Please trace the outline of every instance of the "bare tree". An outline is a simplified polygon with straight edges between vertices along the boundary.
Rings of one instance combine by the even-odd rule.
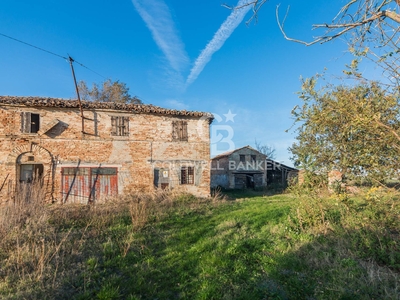
[[[78,88],[82,99],[84,100],[100,102],[113,102],[131,104],[140,104],[143,102],[135,96],[132,97],[129,93],[129,89],[126,84],[118,81],[112,81],[109,79],[99,84],[94,83],[91,89],[88,87],[85,81],[80,81],[78,84]]]
[[[256,140],[255,141],[255,145],[257,150],[261,153],[267,156],[268,159],[270,159],[274,160],[276,157],[275,149],[273,146],[265,145],[267,144],[262,145],[261,143]]]
[[[282,19],[279,15],[279,4],[276,9],[276,14],[278,25],[285,39],[309,46],[320,43],[320,44],[328,42],[344,35],[348,42],[350,52],[354,54],[356,58],[352,65],[352,70],[347,74],[359,76],[356,72],[357,63],[364,58],[368,58],[375,62],[378,66],[382,67],[386,77],[390,80],[398,87],[400,78],[400,59],[399,55],[400,51],[399,43],[400,39],[399,27],[400,23],[400,15],[398,12],[400,4],[400,0],[347,0],[330,22],[312,25],[312,30],[323,31],[309,42],[289,37],[286,32],[284,27],[288,16],[289,8]],[[254,0],[238,7],[223,6],[233,9],[239,9],[250,4],[253,8],[253,14],[248,23],[257,19],[257,15],[259,11],[269,0]]]
[[[256,0],[252,1],[249,1],[248,3],[237,6],[232,6],[225,3],[222,4],[222,6],[227,8],[230,9],[240,9],[244,7],[251,6],[252,6],[252,9],[253,13],[251,17],[246,23],[247,24],[251,23],[253,20],[257,21],[258,15],[258,13],[261,8],[268,0]]]

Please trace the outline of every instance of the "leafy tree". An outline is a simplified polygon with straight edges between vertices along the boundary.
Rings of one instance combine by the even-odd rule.
[[[292,112],[298,125],[296,141],[290,149],[293,154],[295,163],[311,171],[327,171],[335,169],[340,171],[347,177],[361,176],[380,181],[394,174],[398,169],[400,161],[400,103],[398,94],[390,94],[382,89],[380,85],[374,82],[366,82],[352,87],[346,86],[326,86],[316,91],[316,80],[313,78],[303,81],[302,91],[298,94],[303,101],[303,106],[297,106]]]
[[[143,102],[135,96],[133,98],[129,93],[129,89],[126,84],[118,81],[112,81],[109,79],[99,84],[94,83],[91,89],[88,87],[85,81],[81,81],[78,83],[78,87],[80,95],[83,100],[91,101],[104,102],[111,102],[131,104],[140,104]]]
[[[288,40],[309,46],[328,42],[340,37],[345,37],[350,51],[355,57],[344,73],[357,80],[355,86],[326,86],[319,90],[315,89],[316,79],[304,80],[300,97],[303,101],[303,105],[292,112],[296,119],[295,125],[299,125],[297,141],[290,149],[294,156],[295,163],[309,170],[322,172],[337,169],[349,176],[367,176],[376,180],[380,180],[396,172],[399,164],[400,136],[399,94],[400,88],[400,29],[399,0],[344,0],[338,7],[338,13],[332,17],[332,21],[312,26],[319,34],[309,42],[289,37],[285,30],[285,21],[290,19],[288,12],[282,17],[279,12],[279,6],[275,9],[278,25],[284,37]],[[365,59],[369,59],[382,69],[386,79],[384,83],[380,83],[366,80],[358,70],[358,64]],[[258,12],[269,0],[252,0],[231,9],[239,9],[250,4],[253,9],[253,15],[248,21],[257,20]]]
[[[262,145],[261,143],[256,140],[255,139],[255,144],[257,151],[258,151],[263,154],[266,155],[268,159],[270,159],[274,160],[276,157],[275,149],[273,146],[265,145],[267,144]]]
[[[291,148],[296,164],[300,164],[307,169],[320,171],[338,169],[346,174],[368,176],[378,180],[389,175],[398,169],[400,144],[399,118],[400,64],[400,33],[399,29],[400,19],[399,9],[400,0],[346,0],[338,6],[338,13],[332,17],[332,21],[312,26],[319,34],[309,42],[289,37],[284,28],[286,20],[290,20],[288,12],[282,17],[279,12],[279,6],[275,9],[278,25],[284,37],[288,40],[309,46],[320,43],[325,43],[340,37],[345,37],[351,53],[355,56],[345,73],[356,79],[357,85],[353,87],[343,86],[327,86],[317,91],[315,87],[316,79],[304,80],[300,98],[304,101],[302,106],[295,109],[293,113],[296,118],[295,124],[299,125],[297,141]],[[370,59],[379,67],[381,67],[386,79],[383,84],[366,80],[358,70],[358,64],[365,59]],[[229,8],[236,9],[251,5],[254,13],[248,21],[257,20],[257,14],[269,0],[252,0],[240,6]]]

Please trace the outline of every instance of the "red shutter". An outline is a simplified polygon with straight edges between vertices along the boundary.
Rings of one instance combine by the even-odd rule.
[[[80,203],[87,204],[89,200],[92,201],[102,201],[109,197],[116,196],[118,193],[118,181],[117,168],[87,168],[89,167],[75,168],[71,167],[62,169],[62,194],[63,202],[74,203]]]

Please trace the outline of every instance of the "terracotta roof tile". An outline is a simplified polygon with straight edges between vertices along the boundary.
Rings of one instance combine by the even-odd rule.
[[[237,151],[241,150],[242,149],[247,148],[251,150],[253,150],[257,152],[259,152],[259,151],[255,149],[248,145],[246,146],[245,146],[229,151],[222,153],[212,158],[212,160],[219,159],[223,157],[229,156],[230,155]],[[260,152],[260,154],[264,155],[264,154]]]
[[[211,120],[214,118],[211,113],[194,111],[167,109],[152,105],[142,104],[129,104],[110,102],[103,102],[81,101],[83,109],[108,109],[132,112],[135,113],[145,113],[167,115],[198,117],[205,117]],[[79,104],[78,100],[70,100],[58,98],[40,97],[29,97],[7,96],[0,96],[0,104],[15,105],[23,105],[33,107],[47,107],[70,108],[79,108]]]

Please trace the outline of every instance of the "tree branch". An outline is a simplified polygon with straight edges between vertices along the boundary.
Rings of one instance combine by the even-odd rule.
[[[385,128],[394,135],[397,139],[398,140],[400,141],[400,137],[399,135],[394,129],[387,125],[375,118],[375,122],[379,125]]]
[[[287,17],[289,11],[289,7],[282,22],[280,21],[279,14],[279,9],[280,5],[277,5],[276,12],[276,17],[279,28],[285,39],[294,42],[300,43],[305,45],[310,46],[317,43],[324,43],[332,40],[343,35],[349,31],[356,28],[373,22],[380,19],[388,18],[400,24],[400,15],[393,11],[389,10],[380,10],[386,2],[384,0],[373,15],[360,21],[338,24],[318,24],[312,25],[313,29],[323,28],[330,29],[343,29],[336,33],[331,35],[327,35],[316,37],[313,41],[309,42],[288,37],[284,29],[284,24]],[[351,5],[357,2],[359,0],[353,0],[343,7],[339,13],[333,20],[337,19],[340,14],[345,14]],[[400,4],[400,0],[396,0],[396,3]]]
[[[386,10],[387,11],[382,11],[383,15],[384,16],[389,18],[394,21],[398,23],[400,23],[400,15],[392,11]],[[396,0],[396,4],[397,2],[399,5],[400,0]]]
[[[371,17],[359,22],[339,24],[318,24],[312,25],[313,29],[321,28],[334,29],[344,29],[339,32],[335,34],[331,35],[317,37],[317,38],[310,42],[305,41],[291,38],[287,36],[284,30],[284,23],[286,19],[288,12],[285,15],[283,22],[281,23],[279,19],[279,4],[276,9],[276,15],[277,21],[279,28],[285,39],[291,41],[303,44],[307,46],[310,46],[317,43],[324,43],[332,40],[346,33],[351,30],[366,24],[371,23],[380,18],[387,17],[391,19],[396,22],[400,23],[400,15],[394,12],[390,11],[381,11],[372,16]]]

